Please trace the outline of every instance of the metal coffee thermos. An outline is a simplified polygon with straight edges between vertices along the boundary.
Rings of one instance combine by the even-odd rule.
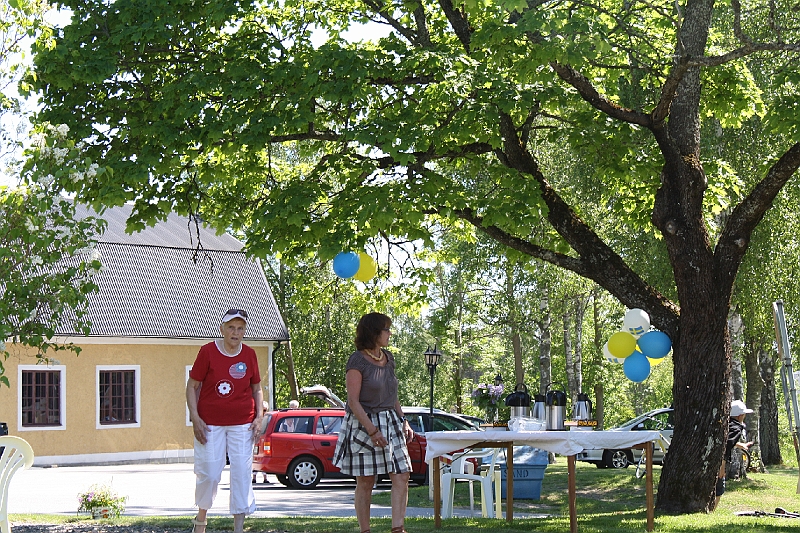
[[[508,395],[505,400],[505,405],[510,407],[510,418],[525,417],[530,416],[530,396],[524,383],[516,384],[515,391]]]
[[[592,417],[592,405],[587,394],[585,393],[579,393],[573,407],[573,411],[572,416],[573,420],[590,420]]]
[[[546,430],[565,430],[565,424],[567,396],[565,392],[557,390],[550,390],[545,394],[546,412]]]
[[[542,420],[546,420],[546,412],[545,395],[537,394],[534,397],[534,402],[532,410],[532,417],[536,419]]]

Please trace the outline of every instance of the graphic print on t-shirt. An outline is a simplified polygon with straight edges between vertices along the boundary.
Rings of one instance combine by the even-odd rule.
[[[234,379],[241,379],[245,377],[247,370],[247,364],[243,362],[239,362],[234,364],[229,368],[229,372],[230,376]]]
[[[233,383],[227,380],[222,380],[217,383],[216,388],[217,395],[221,397],[227,397],[231,395],[233,391]]]

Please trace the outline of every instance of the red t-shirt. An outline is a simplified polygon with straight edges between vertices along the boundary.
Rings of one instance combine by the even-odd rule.
[[[261,380],[256,353],[253,349],[243,344],[240,353],[235,356],[228,356],[221,353],[213,341],[201,347],[189,375],[193,379],[202,383],[198,400],[198,412],[201,419],[208,425],[227,426],[246,424],[252,422],[255,417],[255,404],[251,385],[260,384]]]

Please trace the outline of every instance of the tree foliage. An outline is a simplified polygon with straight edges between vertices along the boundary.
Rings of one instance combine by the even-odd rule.
[[[54,340],[57,330],[65,329],[88,334],[91,326],[84,318],[87,294],[97,289],[91,277],[101,266],[93,247],[104,226],[104,221],[91,217],[76,220],[74,203],[61,195],[57,182],[67,176],[78,180],[82,175],[104,173],[105,169],[82,159],[79,148],[67,137],[68,127],[44,125],[34,136],[22,174],[27,186],[0,189],[0,317],[0,332],[2,359],[0,363],[0,383],[9,384],[2,365],[12,349],[6,342],[36,348],[39,359],[46,359],[48,351],[68,349],[78,352],[79,348],[71,344],[63,345]]]
[[[35,87],[42,91],[46,120],[69,123],[116,172],[62,185],[99,206],[136,201],[131,227],[153,222],[171,210],[198,213],[220,229],[244,227],[250,252],[290,255],[313,248],[323,260],[374,239],[434,242],[431,222],[441,218],[470,224],[507,247],[593,280],[628,307],[642,307],[673,340],[676,432],[658,490],[659,509],[685,513],[713,508],[716,471],[721,462],[729,400],[730,346],[726,324],[733,284],[755,228],[800,164],[798,34],[791,0],[717,4],[710,0],[639,2],[544,2],[536,1],[383,3],[370,0],[256,2],[202,0],[66,1],[75,14],[52,48],[38,48]],[[709,152],[709,123],[723,136],[735,135],[746,120],[758,117],[771,143],[755,143],[759,165],[752,179],[743,179]],[[649,263],[631,255],[632,239],[648,231],[672,269],[669,279],[642,271]],[[581,180],[543,156],[544,146],[565,145],[582,161],[586,178]],[[342,32],[368,20],[387,26],[391,33],[377,41],[345,42]],[[299,164],[276,164],[270,156],[277,143],[298,143]],[[602,232],[609,219],[632,234]],[[320,32],[329,38],[322,44],[314,44]],[[717,215],[726,207],[730,213],[722,222]]]
[[[0,166],[0,175],[8,173],[6,166],[11,165],[19,154],[21,142],[27,135],[28,127],[24,120],[27,109],[18,92],[17,85],[27,74],[31,65],[30,54],[26,54],[26,44],[38,38],[45,47],[51,35],[50,27],[44,22],[44,16],[50,4],[42,0],[0,0]],[[8,179],[15,180],[19,177],[11,174]]]

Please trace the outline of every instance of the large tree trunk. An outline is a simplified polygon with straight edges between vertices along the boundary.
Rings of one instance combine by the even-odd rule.
[[[760,373],[763,384],[759,413],[760,422],[759,431],[761,450],[761,460],[764,465],[779,465],[783,463],[780,448],[778,430],[778,407],[775,377],[775,368],[778,363],[777,356],[766,355],[760,362]]]
[[[730,353],[724,312],[702,312],[695,310],[681,315],[681,334],[673,353],[675,364],[673,394],[675,413],[675,429],[658,488],[657,508],[662,511],[684,513],[691,509],[702,511],[712,510],[714,505],[716,476],[722,461],[730,402]],[[697,290],[694,302],[699,302],[702,291]],[[695,428],[708,428],[704,432]]]
[[[664,129],[657,127],[653,130],[666,161],[662,171],[662,184],[657,193],[652,219],[664,236],[673,271],[681,307],[678,332],[672,332],[674,371],[673,396],[675,412],[675,430],[659,483],[657,509],[670,513],[702,512],[714,509],[716,479],[723,457],[730,403],[730,374],[731,350],[727,322],[731,290],[736,270],[720,272],[720,258],[715,255],[703,216],[703,199],[708,182],[700,161],[700,67],[689,67],[683,75],[671,106],[669,121]],[[684,23],[679,32],[679,55],[704,56],[714,1],[706,0],[690,0],[685,4]]]

